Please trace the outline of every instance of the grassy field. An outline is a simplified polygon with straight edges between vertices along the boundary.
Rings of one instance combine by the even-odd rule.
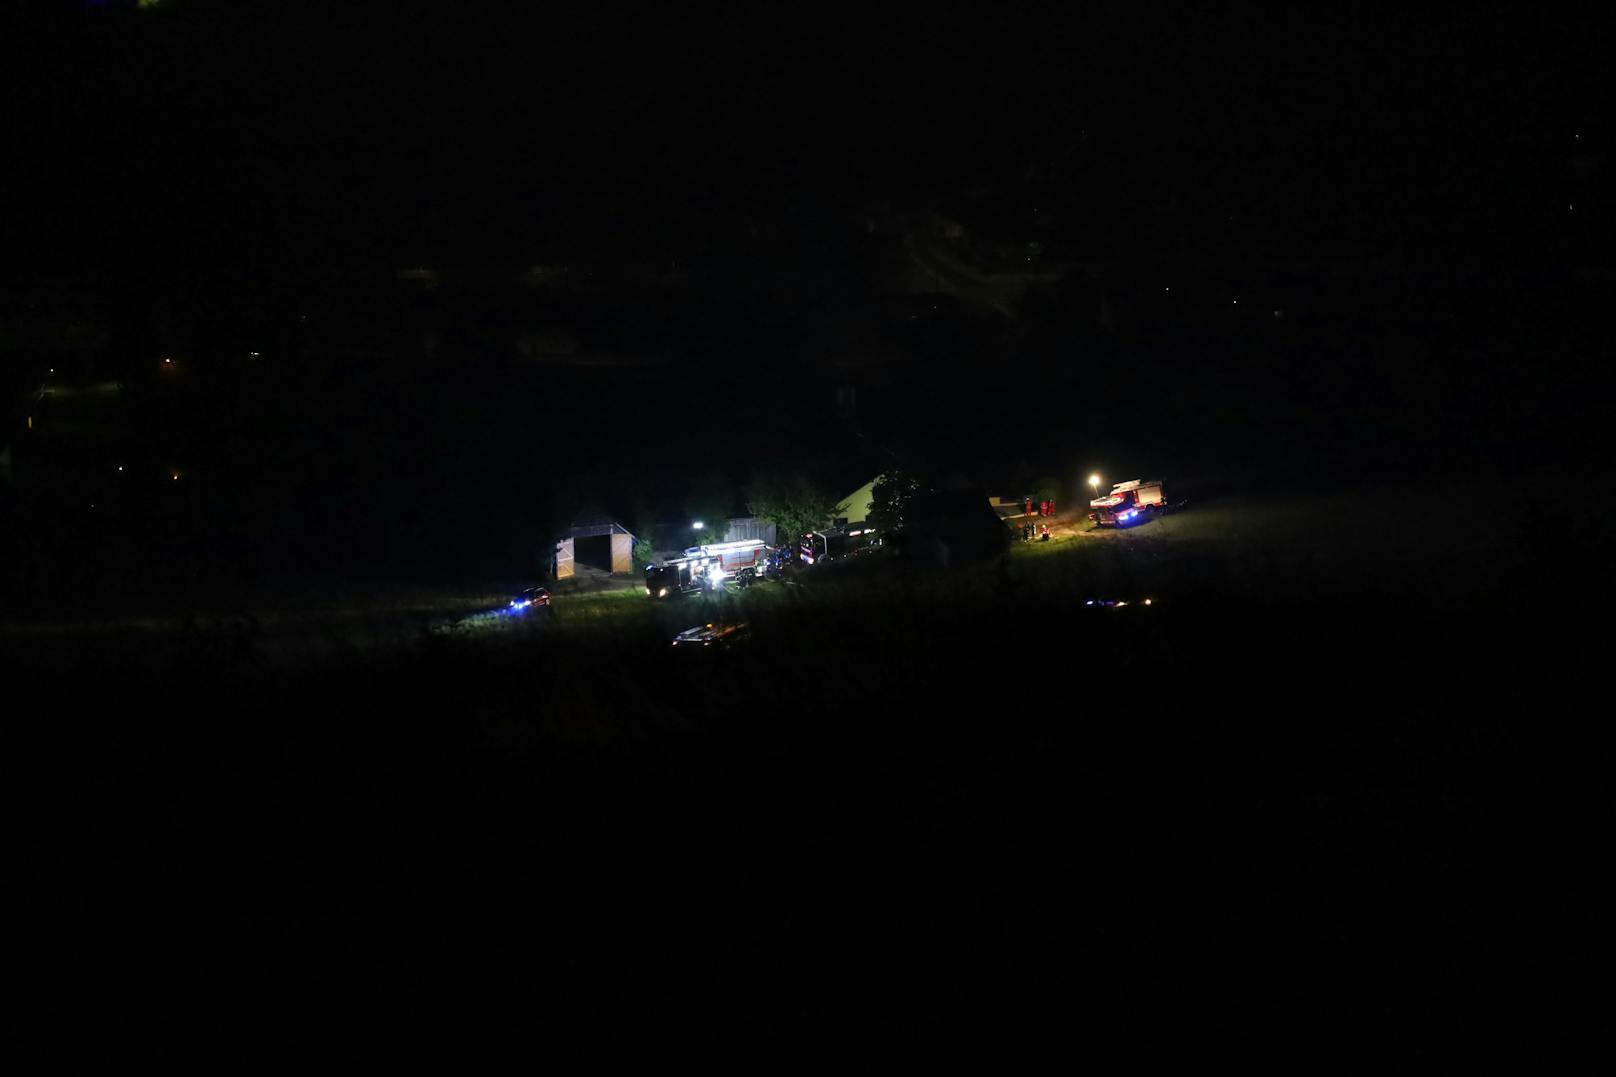
[[[1406,602],[1434,608],[1469,604],[1531,589],[1552,567],[1535,558],[1536,551],[1553,543],[1569,555],[1586,555],[1616,521],[1610,500],[1584,501],[1575,515],[1554,521],[1509,512],[1510,499],[1499,491],[1525,482],[1500,486],[1388,487],[1331,493],[1217,498],[1128,529],[1057,530],[1050,542],[1015,543],[1011,550],[1011,565],[1029,582],[1062,581],[1068,588],[1226,598],[1261,603],[1360,601]]]
[[[381,662],[420,654],[423,647],[494,648],[576,645],[639,653],[663,645],[679,630],[717,619],[749,620],[761,631],[805,640],[833,637],[861,618],[886,633],[926,630],[932,610],[969,608],[982,623],[1014,622],[1020,608],[1078,609],[1087,598],[1153,599],[1156,608],[1335,608],[1427,616],[1486,611],[1505,603],[1561,604],[1612,589],[1610,562],[1598,552],[1616,527],[1608,499],[1585,497],[1576,515],[1554,520],[1508,510],[1493,488],[1478,485],[1433,489],[1398,486],[1331,493],[1225,497],[1198,502],[1182,511],[1123,530],[1081,528],[1056,520],[1051,542],[1011,542],[1004,563],[931,570],[879,555],[796,573],[787,584],[771,582],[718,598],[694,596],[656,604],[635,587],[592,594],[558,594],[552,609],[511,617],[504,606],[515,585],[454,588],[419,585],[246,585],[206,603],[174,596],[128,613],[70,609],[0,624],[12,656],[53,666],[77,663],[92,649],[102,662],[180,670],[193,660],[278,670],[329,667],[365,654]]]
[[[3,629],[14,648],[51,650],[76,637],[102,639],[179,661],[189,648],[211,656],[265,657],[279,669],[303,656],[321,664],[344,655],[378,650],[411,653],[428,641],[478,647],[559,639],[594,645],[645,647],[690,626],[718,619],[756,620],[760,627],[818,619],[831,623],[881,610],[905,611],[971,605],[993,620],[1017,605],[1075,608],[1088,598],[1153,599],[1157,607],[1242,605],[1271,607],[1342,603],[1426,610],[1471,609],[1535,594],[1555,572],[1547,552],[1578,565],[1579,587],[1591,591],[1608,584],[1609,570],[1595,555],[1602,534],[1610,534],[1610,515],[1590,510],[1562,523],[1542,525],[1502,512],[1483,489],[1427,491],[1391,488],[1332,494],[1222,498],[1122,530],[1082,528],[1057,520],[1051,542],[1011,543],[1004,563],[933,570],[878,555],[794,574],[789,583],[770,582],[717,598],[696,595],[657,604],[636,587],[591,594],[558,594],[551,609],[513,617],[504,607],[512,588],[449,588],[409,585],[244,587],[201,608],[176,598],[137,614],[109,616],[65,610],[52,617],[7,622]]]

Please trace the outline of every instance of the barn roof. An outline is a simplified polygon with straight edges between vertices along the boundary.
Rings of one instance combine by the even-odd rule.
[[[558,537],[562,539],[576,539],[621,534],[633,537],[632,532],[611,518],[603,516],[584,516],[574,520],[570,527],[566,528]]]

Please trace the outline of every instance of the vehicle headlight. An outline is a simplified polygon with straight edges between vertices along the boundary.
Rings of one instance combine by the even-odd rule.
[[[664,587],[659,590],[659,597],[666,597],[668,594],[668,588]]]

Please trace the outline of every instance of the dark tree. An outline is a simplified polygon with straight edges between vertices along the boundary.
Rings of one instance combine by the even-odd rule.
[[[914,500],[923,489],[922,481],[906,471],[894,469],[879,476],[873,487],[869,519],[877,531],[883,534],[890,534],[902,530]]]
[[[748,509],[753,515],[776,523],[778,541],[788,544],[794,537],[826,526],[847,507],[824,489],[800,474],[763,474],[755,479],[747,497]]]

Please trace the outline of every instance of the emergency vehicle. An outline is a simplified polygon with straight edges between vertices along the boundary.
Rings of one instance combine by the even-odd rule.
[[[646,592],[654,599],[670,598],[676,595],[715,589],[726,579],[733,578],[744,585],[762,576],[769,554],[767,543],[758,539],[704,545],[687,548],[683,555],[646,568]]]
[[[799,547],[799,556],[804,565],[820,564],[838,558],[847,556],[880,544],[874,528],[861,525],[848,525],[803,534]]]
[[[1166,503],[1162,480],[1135,480],[1115,484],[1108,496],[1091,499],[1088,517],[1101,527],[1123,527],[1139,521],[1149,513],[1165,510]]]

